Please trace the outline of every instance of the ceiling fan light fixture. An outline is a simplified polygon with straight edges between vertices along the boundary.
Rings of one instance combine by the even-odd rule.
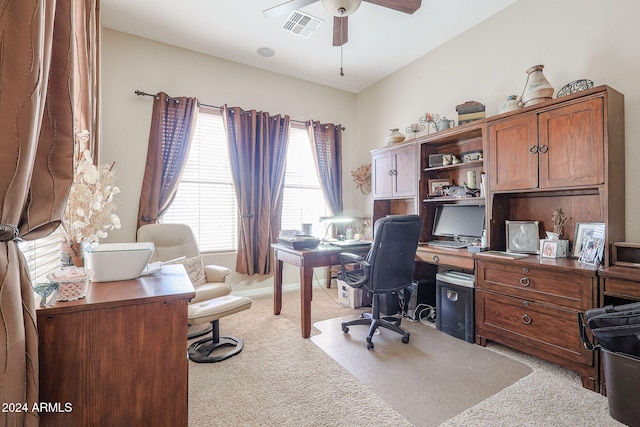
[[[325,9],[334,16],[343,17],[347,16],[355,12],[359,7],[361,3],[361,0],[322,0],[322,3]]]

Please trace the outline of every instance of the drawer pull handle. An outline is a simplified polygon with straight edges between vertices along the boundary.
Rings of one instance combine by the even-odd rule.
[[[530,145],[529,151],[531,154],[535,154],[538,153],[538,146],[534,145],[532,145],[531,147]]]
[[[530,285],[530,279],[527,277],[523,277],[520,279],[520,283],[521,285],[526,287]]]
[[[532,320],[532,319],[529,315],[525,314],[522,316],[522,320],[524,324],[531,324]]]
[[[546,145],[541,145],[539,148],[539,153],[543,153],[543,154],[547,152],[548,150],[548,146]]]
[[[437,263],[439,262],[439,257],[437,255],[433,255],[432,260]]]

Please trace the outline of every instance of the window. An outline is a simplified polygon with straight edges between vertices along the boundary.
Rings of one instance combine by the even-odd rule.
[[[322,236],[319,226],[319,217],[324,216],[330,216],[330,212],[321,189],[314,159],[306,128],[299,126],[292,125],[287,155],[281,230],[291,229],[300,230],[305,223],[312,224],[312,234]]]
[[[163,223],[186,223],[192,228],[201,251],[234,251],[237,246],[237,212],[235,195],[230,167],[227,143],[222,116],[217,110],[201,108],[197,121],[189,156],[173,203],[163,217]]]
[[[63,239],[60,229],[58,229],[46,237],[30,241],[24,240],[18,244],[19,248],[24,254],[31,279],[33,285],[47,281],[46,274],[60,267],[60,245]]]
[[[192,227],[201,251],[235,251],[237,247],[238,220],[235,195],[229,162],[228,148],[222,117],[217,110],[202,108],[198,116],[193,139],[185,170],[182,175],[175,200],[163,217],[163,223],[185,223]],[[287,155],[282,220],[282,229],[301,229],[303,223],[311,223],[314,234],[319,234],[319,218],[330,214],[321,190],[306,129],[302,126],[292,126]]]

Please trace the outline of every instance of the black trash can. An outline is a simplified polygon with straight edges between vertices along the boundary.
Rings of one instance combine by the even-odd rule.
[[[640,359],[623,353],[614,352],[601,348],[602,359],[609,410],[611,417],[629,426],[640,426],[640,401],[638,398],[638,390],[640,382]]]

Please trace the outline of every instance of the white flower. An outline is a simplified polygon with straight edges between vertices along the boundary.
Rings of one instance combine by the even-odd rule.
[[[76,131],[75,138],[74,179],[70,190],[66,208],[62,222],[62,229],[69,243],[77,243],[86,242],[92,245],[97,244],[98,239],[108,236],[106,230],[110,230],[120,228],[120,219],[114,212],[116,205],[113,195],[120,193],[120,189],[115,185],[116,177],[112,165],[94,165],[92,156],[86,145],[91,137],[87,130]]]

